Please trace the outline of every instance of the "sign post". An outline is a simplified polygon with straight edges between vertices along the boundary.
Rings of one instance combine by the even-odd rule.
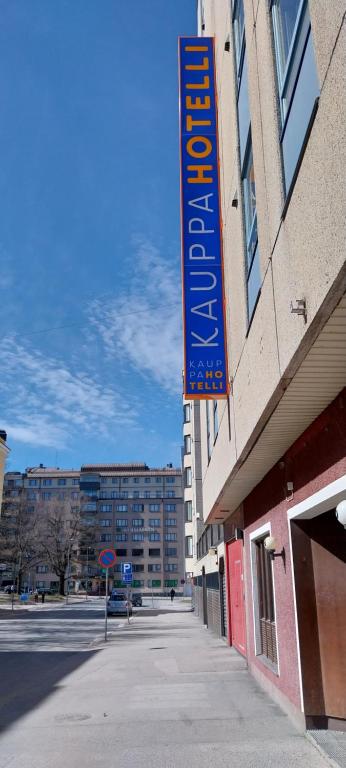
[[[129,612],[129,598],[130,586],[132,582],[132,563],[121,563],[122,582],[127,585],[127,615],[128,623],[130,623]]]
[[[105,549],[100,552],[98,559],[99,564],[106,570],[106,578],[105,611],[105,640],[107,643],[107,612],[108,590],[108,569],[114,566],[116,559],[116,552],[112,549]]]

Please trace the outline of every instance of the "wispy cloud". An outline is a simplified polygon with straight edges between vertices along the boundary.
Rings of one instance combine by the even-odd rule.
[[[91,303],[89,309],[89,321],[100,336],[109,356],[116,356],[130,364],[135,371],[150,378],[165,390],[172,394],[179,394],[181,390],[182,349],[181,334],[181,299],[180,276],[178,268],[144,237],[135,237],[133,244],[131,277],[126,288],[115,297],[104,301],[96,300]]]
[[[0,343],[0,356],[2,360],[0,386],[1,400],[6,402],[6,412],[1,413],[1,425],[7,430],[9,437],[24,443],[59,448],[67,446],[74,434],[90,436],[94,432],[104,437],[118,429],[134,427],[136,423],[136,412],[129,400],[125,401],[120,392],[104,385],[95,377],[91,376],[82,370],[72,370],[67,363],[45,355],[34,348],[17,343],[14,338],[7,338]]]

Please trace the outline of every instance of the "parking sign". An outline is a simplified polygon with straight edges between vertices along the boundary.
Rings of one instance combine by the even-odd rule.
[[[121,563],[121,569],[122,581],[127,584],[130,584],[132,581],[132,563]]]

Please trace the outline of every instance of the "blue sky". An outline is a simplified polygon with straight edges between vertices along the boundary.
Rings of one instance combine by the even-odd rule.
[[[7,468],[19,470],[43,462],[46,466],[76,467],[85,462],[144,460],[153,467],[180,463],[182,342],[181,337],[180,235],[177,37],[196,33],[196,0],[0,0],[0,199],[0,357],[0,428],[6,428],[11,454]]]

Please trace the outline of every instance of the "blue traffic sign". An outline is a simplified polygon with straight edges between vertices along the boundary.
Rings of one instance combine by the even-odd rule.
[[[106,569],[111,567],[115,564],[116,558],[116,554],[114,550],[109,548],[107,548],[102,550],[99,554],[98,561],[101,566]]]
[[[24,593],[20,595],[20,600],[21,602],[25,602],[28,601],[28,597],[29,597],[27,593]]]
[[[132,581],[132,563],[121,563],[121,567],[122,581],[125,583],[131,583]]]

